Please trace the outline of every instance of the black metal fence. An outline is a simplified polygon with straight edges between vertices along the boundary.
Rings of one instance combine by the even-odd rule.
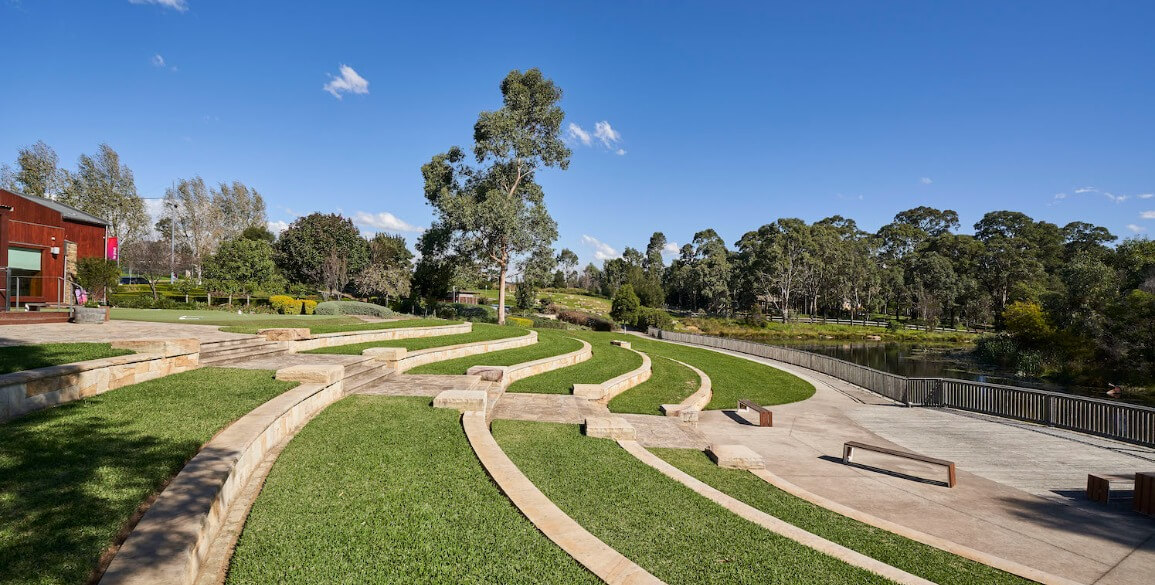
[[[910,406],[945,407],[1003,417],[1091,434],[1142,445],[1155,446],[1155,408],[1081,396],[1017,387],[945,378],[909,378],[884,372],[828,356],[800,350],[735,339],[667,331],[651,328],[647,334],[661,339],[729,350],[766,358],[810,369],[848,382]]]

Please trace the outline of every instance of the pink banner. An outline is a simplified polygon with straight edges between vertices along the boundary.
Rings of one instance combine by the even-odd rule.
[[[111,260],[118,260],[118,237],[106,237],[106,259]]]

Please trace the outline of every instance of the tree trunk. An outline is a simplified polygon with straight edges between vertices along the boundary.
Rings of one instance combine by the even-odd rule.
[[[499,276],[498,313],[498,324],[505,324],[505,319],[506,284],[507,274],[507,265],[502,265],[500,269]]]

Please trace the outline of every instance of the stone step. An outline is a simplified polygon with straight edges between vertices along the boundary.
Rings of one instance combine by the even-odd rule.
[[[266,357],[274,355],[281,355],[287,353],[287,348],[280,346],[274,347],[265,347],[254,349],[246,349],[238,353],[234,353],[230,352],[226,355],[221,355],[214,352],[207,357],[203,353],[200,360],[201,365],[223,365],[238,362],[246,361],[260,357]]]
[[[244,347],[263,344],[268,342],[265,338],[253,336],[249,337],[237,338],[201,343],[201,351],[206,352]]]
[[[343,391],[346,393],[351,393],[363,387],[368,386],[382,379],[392,375],[394,373],[380,366],[376,368],[368,368],[351,376],[346,376],[343,380]]]
[[[283,343],[279,342],[275,342],[261,341],[263,342],[235,346],[222,349],[213,349],[205,350],[202,346],[201,355],[202,360],[207,359],[221,359],[236,355],[240,355],[250,353],[256,351],[263,351],[273,349],[287,350],[287,346]]]

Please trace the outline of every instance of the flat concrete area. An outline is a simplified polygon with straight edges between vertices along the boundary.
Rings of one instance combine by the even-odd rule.
[[[1083,583],[1146,585],[1155,571],[1155,519],[1139,516],[1120,506],[1100,506],[1084,500],[1082,492],[1088,472],[1155,471],[1155,451],[1075,433],[942,409],[906,408],[843,382],[794,366],[736,353],[732,354],[798,374],[816,385],[816,396],[803,402],[773,407],[775,427],[758,427],[734,411],[704,411],[695,430],[711,442],[746,445],[764,457],[767,469],[806,490],[867,513],[1007,559]],[[898,448],[957,462],[959,476],[956,488],[943,487],[944,468],[862,452],[852,467],[841,463],[842,443],[852,440]],[[650,442],[648,446],[682,446]]]
[[[105,323],[88,325],[68,323],[58,323],[0,326],[0,346],[24,345],[46,343],[89,342],[106,342],[118,340],[152,339],[159,338],[196,338],[203,343],[208,342],[253,337],[245,334],[226,333],[219,331],[219,326],[113,320]]]

